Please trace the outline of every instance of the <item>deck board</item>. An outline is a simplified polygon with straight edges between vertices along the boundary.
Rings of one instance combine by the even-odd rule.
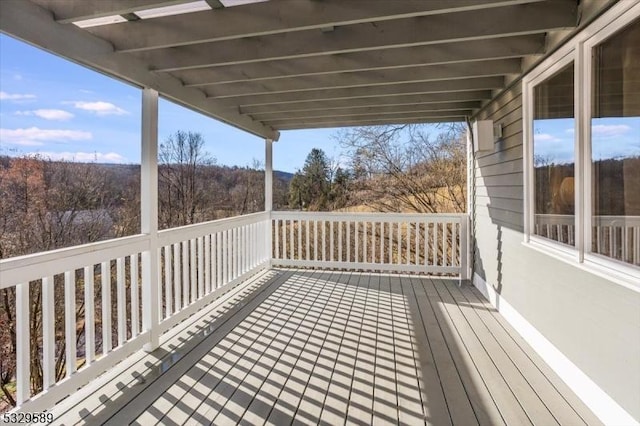
[[[465,424],[600,424],[596,418],[473,287],[448,279],[351,272],[271,270],[234,289],[165,336],[160,349],[151,354],[138,353],[89,385],[82,399],[83,389],[53,409],[57,424],[138,424],[142,425],[259,424],[355,424]]]
[[[348,316],[344,321],[344,329],[338,353],[325,400],[319,420],[323,423],[332,425],[345,423],[351,389],[357,361],[357,353],[366,310],[366,303],[370,281],[368,276],[359,274],[350,274],[347,283],[353,287],[353,299]]]
[[[393,330],[395,366],[396,391],[398,408],[398,419],[401,424],[409,424],[420,418],[424,419],[424,412],[420,395],[419,370],[416,364],[416,348],[415,341],[412,337],[411,320],[402,290],[400,277],[389,277],[389,281],[391,297],[391,310],[393,314]]]
[[[418,378],[427,421],[436,424],[449,425],[454,421],[458,424],[465,424],[472,425],[477,423],[474,413],[446,341],[441,331],[439,323],[424,289],[418,281],[414,282],[412,278],[402,277],[402,289],[408,300],[408,307],[413,317],[414,330],[414,337],[416,341],[416,348],[421,348],[421,352]],[[456,407],[451,413],[447,406]]]
[[[349,396],[349,401],[346,413],[346,422],[350,424],[370,425],[372,421],[372,413],[374,389],[376,334],[376,324],[378,313],[379,276],[370,276],[364,315],[361,327],[356,357],[355,369]]]
[[[446,291],[453,300],[472,331],[478,338],[486,352],[500,373],[512,394],[531,422],[534,419],[542,424],[551,426],[558,423],[546,406],[536,393],[522,371],[531,371],[527,363],[522,363],[519,368],[496,338],[478,316],[476,312],[468,303],[461,293],[451,286],[438,286],[438,290]]]
[[[481,376],[503,417],[506,424],[528,425],[532,423],[518,400],[510,389],[508,379],[504,377],[501,371],[484,347],[483,343],[467,322],[461,310],[444,286],[438,285],[441,281],[435,283],[431,280],[426,280],[422,283],[428,288],[433,296],[438,295],[441,301],[441,305],[451,321],[452,329],[460,335],[463,344]]]

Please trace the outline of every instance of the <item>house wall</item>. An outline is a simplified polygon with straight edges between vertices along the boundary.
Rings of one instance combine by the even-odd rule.
[[[494,151],[479,153],[476,162],[475,212],[474,240],[475,244],[474,272],[478,283],[485,282],[489,293],[497,297],[493,302],[501,309],[500,302],[509,306],[584,374],[598,387],[613,399],[609,405],[585,386],[575,390],[584,399],[592,398],[603,407],[591,407],[599,415],[616,404],[640,423],[640,293],[587,271],[576,263],[560,259],[549,253],[539,251],[523,243],[523,150],[522,85],[518,84],[497,99],[478,115],[477,119],[488,119],[503,125],[503,138],[494,144]]]

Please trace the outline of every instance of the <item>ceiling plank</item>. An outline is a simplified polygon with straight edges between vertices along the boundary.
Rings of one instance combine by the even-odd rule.
[[[379,50],[273,61],[266,63],[252,63],[211,68],[176,71],[171,74],[184,81],[186,86],[195,87],[204,85],[254,81],[346,72],[366,71],[376,69],[400,68],[418,65],[431,65],[461,62],[522,57],[526,55],[543,54],[546,37],[542,34],[438,44],[405,48]]]
[[[378,86],[402,83],[423,82],[441,80],[449,80],[476,77],[497,76],[508,74],[518,74],[521,70],[521,62],[519,58],[476,62],[473,66],[463,63],[424,66],[408,68],[377,70],[358,73],[348,73],[337,75],[324,75],[232,84],[218,85],[207,89],[207,94],[213,98],[220,98],[255,95],[268,93],[272,94],[325,89],[356,87],[368,87],[373,95]]]
[[[466,110],[479,109],[481,105],[479,101],[472,101],[468,102],[443,103],[429,104],[412,104],[397,106],[383,106],[360,108],[350,108],[336,109],[321,111],[301,111],[272,114],[250,114],[256,120],[269,122],[296,119],[305,119],[335,117],[350,117],[390,115],[413,113],[448,112],[453,112],[461,110]]]
[[[88,30],[96,35],[109,40],[121,51],[145,50],[180,46],[249,37],[262,36],[286,32],[328,28],[370,22],[446,13],[457,11],[468,11],[493,7],[518,4],[541,0],[399,0],[387,1],[301,0],[290,1],[272,0],[267,2],[173,16],[144,20],[133,25],[101,26]]]
[[[398,84],[378,86],[373,94],[370,88],[366,87],[315,90],[315,91],[285,93],[241,96],[232,98],[212,100],[221,105],[244,108],[250,106],[281,104],[297,102],[308,102],[312,103],[325,100],[343,100],[355,98],[368,98],[409,94],[446,93],[461,91],[495,89],[504,88],[504,77],[484,77],[478,78]]]
[[[130,53],[151,64],[156,71],[170,71],[285,59],[374,50],[385,48],[397,48],[460,41],[466,41],[508,36],[541,33],[552,29],[573,28],[576,22],[576,5],[574,0],[553,0],[544,2],[422,17],[344,26],[329,32],[314,30],[303,31],[178,47]]]
[[[240,112],[244,114],[274,114],[301,111],[321,111],[348,108],[367,108],[385,106],[399,106],[413,104],[433,104],[457,102],[486,100],[491,98],[491,90],[485,90],[483,91],[466,91],[442,93],[433,93],[412,95],[412,94],[403,95],[381,96],[320,101],[276,104],[242,107],[240,108]]]
[[[51,10],[54,14],[54,19],[60,23],[69,23],[83,20],[130,13],[135,13],[136,11],[176,5],[190,2],[194,0],[85,0],[30,0],[42,7]]]
[[[192,88],[185,88],[179,80],[167,74],[159,74],[151,72],[146,65],[135,59],[115,53],[111,44],[89,34],[73,25],[56,24],[50,12],[29,1],[19,0],[2,0],[2,13],[0,13],[0,31],[91,68],[139,86],[153,88],[168,98],[197,111],[259,136],[276,140],[279,133],[248,117],[228,108],[223,108],[207,99],[202,91]]]

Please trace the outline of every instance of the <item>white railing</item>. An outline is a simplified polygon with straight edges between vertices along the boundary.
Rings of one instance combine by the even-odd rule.
[[[159,278],[160,284],[161,316],[160,331],[164,332],[205,305],[211,298],[206,296],[215,296],[219,289],[242,281],[257,269],[268,266],[270,256],[267,249],[268,213],[255,213],[201,224],[171,229],[159,232],[158,245],[160,249],[160,267]]]
[[[268,246],[269,213],[259,213],[162,231],[153,236],[141,235],[2,260],[0,264],[0,288],[15,298],[16,350],[16,401],[21,411],[43,411],[56,403],[151,341],[153,334],[158,335],[193,313],[235,284],[268,265],[270,257]]]
[[[636,265],[640,265],[640,216],[593,216],[592,221],[592,252]],[[575,245],[575,227],[574,216],[568,215],[536,214],[535,219],[535,234],[571,245]]]
[[[274,266],[331,268],[353,270],[403,272],[430,274],[451,274],[466,279],[468,266],[467,239],[467,214],[455,214],[340,213],[272,212],[272,262]]]
[[[135,236],[8,259],[0,261],[0,287],[15,297],[16,355],[16,403],[28,410],[41,412],[121,360],[130,353],[143,347],[150,331],[141,327],[141,285],[148,272],[149,237],[145,236]],[[41,389],[41,393],[32,395],[32,389]]]
[[[535,214],[535,228],[534,233],[549,239],[570,245],[575,245],[575,219],[573,215],[545,214]]]

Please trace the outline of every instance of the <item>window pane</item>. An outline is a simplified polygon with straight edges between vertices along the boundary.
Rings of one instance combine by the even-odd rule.
[[[640,265],[640,20],[635,22],[593,50],[593,102],[591,126],[592,169],[592,251],[631,264]]]
[[[575,244],[574,193],[574,65],[571,63],[551,77],[534,88],[534,119],[533,123],[534,181],[535,198],[534,202],[535,224],[534,233],[541,236],[572,246]]]

